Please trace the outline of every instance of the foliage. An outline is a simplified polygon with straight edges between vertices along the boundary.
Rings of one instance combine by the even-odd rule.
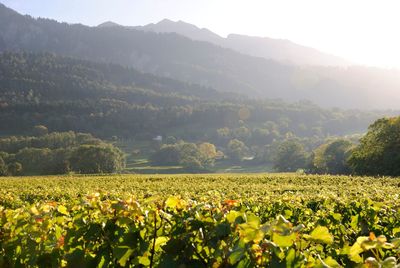
[[[100,169],[103,172],[110,172],[120,171],[124,165],[124,161],[122,153],[113,146],[107,144],[101,140],[96,138],[89,134],[70,132],[61,133],[55,132],[37,137],[23,136],[13,136],[0,138],[0,155],[5,161],[6,169],[6,173],[10,175],[55,174],[65,174],[71,171],[84,172],[79,166],[79,160],[76,156],[84,150],[78,151],[80,146],[84,145],[102,148],[92,155],[86,154],[85,164],[100,167],[90,169],[91,171]],[[71,157],[74,156],[73,161],[75,171],[71,166]],[[107,161],[105,157],[111,157]]]
[[[360,140],[360,144],[354,149],[349,160],[350,165],[356,174],[375,175],[381,175],[396,176],[400,175],[400,117],[393,118],[383,118],[376,121],[369,127],[366,135]]]
[[[165,145],[164,145],[156,152],[151,156],[151,161],[156,164],[159,165],[177,165],[179,164],[181,160],[181,156],[177,145],[167,144]]]
[[[125,176],[114,176],[67,178],[50,178],[41,177],[16,180],[6,179],[0,180],[0,266],[61,267],[127,267],[131,266],[154,267],[373,267],[398,267],[400,215],[392,208],[399,205],[397,194],[398,179],[357,178],[324,176],[266,175],[237,175]],[[100,192],[89,193],[95,186]],[[172,194],[179,188],[181,196]],[[372,189],[365,191],[365,184]],[[39,185],[43,191],[36,191]]]
[[[155,153],[151,157],[153,163],[160,165],[182,165],[187,169],[191,171],[197,171],[209,168],[213,166],[214,162],[218,155],[216,149],[214,145],[210,143],[201,143],[199,144],[189,143],[182,141],[180,141],[174,144],[168,144],[164,145]]]
[[[33,134],[36,136],[43,136],[47,134],[48,134],[48,128],[46,126],[40,125],[36,125],[38,126],[35,126],[33,130]]]
[[[120,172],[125,166],[125,162],[123,153],[118,149],[111,145],[106,144],[102,145],[82,145],[77,148],[73,151],[69,160],[72,170],[81,173],[85,174],[104,173],[111,173]]]
[[[284,141],[279,144],[273,157],[274,167],[277,171],[286,172],[294,172],[299,169],[304,168],[308,166],[308,156],[302,144],[298,140],[292,139]]]
[[[249,152],[249,148],[241,141],[236,139],[233,139],[229,141],[227,148],[227,154],[231,160],[238,162],[242,160],[245,156],[247,156]]]
[[[314,150],[312,160],[312,171],[317,173],[324,174],[349,174],[351,170],[348,164],[348,159],[350,156],[353,145],[350,141],[341,139],[339,140],[335,140],[322,144],[318,148]]]
[[[21,150],[25,148],[48,149],[71,148],[83,144],[88,144],[97,145],[102,143],[102,140],[98,139],[94,137],[90,134],[84,133],[76,133],[72,131],[66,132],[53,132],[39,137],[23,136],[12,136],[4,137],[0,138],[0,151],[14,154]]]
[[[52,159],[52,150],[45,148],[41,149],[37,148],[24,148],[15,155],[15,159],[23,166],[25,171],[29,171],[29,173],[34,174],[49,174],[52,164],[50,160]]]
[[[4,176],[7,175],[7,166],[2,157],[0,157],[0,176]]]
[[[232,139],[238,139],[249,145],[265,145],[283,136],[289,131],[300,137],[339,135],[365,131],[370,122],[385,115],[395,113],[390,111],[373,112],[323,109],[311,103],[289,103],[271,100],[255,100],[229,93],[220,93],[215,90],[143,73],[117,65],[92,62],[49,54],[13,53],[4,52],[0,54],[0,125],[8,125],[0,131],[0,135],[31,134],[33,126],[44,125],[51,131],[63,132],[68,131],[91,133],[97,137],[152,138],[159,135],[193,141],[203,140],[223,146]],[[241,120],[241,113],[244,109],[249,113],[245,120]],[[217,134],[218,129],[227,131],[224,133]]]
[[[10,176],[14,176],[21,175],[23,168],[21,163],[17,162],[13,162],[7,165],[7,174]]]

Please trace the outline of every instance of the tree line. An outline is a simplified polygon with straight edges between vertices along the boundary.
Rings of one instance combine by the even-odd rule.
[[[289,137],[285,140],[273,142],[267,149],[268,158],[264,155],[253,157],[250,161],[259,162],[260,158],[267,163],[271,163],[276,171],[283,172],[295,172],[301,170],[308,173],[329,174],[346,174],[388,176],[400,176],[400,117],[393,117],[380,119],[371,124],[367,132],[358,143],[348,139],[338,138],[329,140],[308,152],[301,140],[296,137]],[[0,175],[26,175],[63,174],[71,172],[87,174],[94,173],[111,173],[124,171],[125,163],[125,157],[123,152],[111,144],[105,142],[88,134],[71,132],[57,133],[48,133],[46,126],[36,126],[33,132],[37,136],[15,136],[0,138]],[[179,165],[192,172],[202,172],[209,171],[214,166],[215,162],[228,159],[232,165],[243,162],[251,153],[245,143],[237,139],[230,140],[226,148],[219,150],[214,144],[207,142],[191,143],[169,137],[150,158],[153,164],[169,166]]]
[[[292,172],[299,169],[303,169],[311,173],[328,174],[348,174],[378,176],[400,176],[400,117],[392,117],[379,119],[369,126],[368,131],[357,143],[344,139],[334,139],[320,145],[310,153],[307,153],[302,144],[297,139],[288,140],[280,143],[274,156],[274,166],[277,171]]]
[[[65,174],[71,172],[87,174],[92,173],[109,173],[120,172],[124,169],[125,163],[124,155],[121,150],[112,145],[94,137],[89,134],[71,132],[42,134],[39,136],[13,136],[4,138],[0,138],[0,175],[6,176],[27,175]],[[46,128],[43,126],[39,126],[37,130]]]

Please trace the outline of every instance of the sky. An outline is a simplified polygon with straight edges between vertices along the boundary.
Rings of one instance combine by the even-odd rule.
[[[154,23],[166,18],[176,21],[180,20],[206,28],[224,37],[230,33],[285,39],[345,58],[359,64],[391,68],[400,68],[400,0],[394,0],[219,0],[0,0],[5,5],[23,14],[28,14],[35,17],[43,17],[71,23],[81,23],[87,25],[94,26],[106,21],[113,21],[126,26],[144,25],[150,23]]]

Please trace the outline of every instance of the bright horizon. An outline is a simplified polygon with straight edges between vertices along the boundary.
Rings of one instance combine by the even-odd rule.
[[[224,37],[231,33],[283,39],[287,39],[299,44],[315,48],[324,52],[342,57],[355,63],[390,68],[400,68],[400,37],[397,33],[397,27],[400,23],[400,1],[394,0],[338,0],[334,1],[316,0],[306,0],[302,1],[290,0],[273,1],[267,0],[156,0],[116,0],[112,1],[104,0],[0,0],[0,2],[22,14],[26,14],[36,17],[42,17],[70,23],[81,23],[90,26],[94,26],[106,21],[110,21],[129,26],[142,25],[158,22],[165,18],[175,21],[181,20],[195,25],[201,28],[206,28]]]

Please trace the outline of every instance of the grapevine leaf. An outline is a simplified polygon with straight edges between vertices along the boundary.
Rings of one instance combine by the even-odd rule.
[[[166,207],[173,208],[175,208],[178,204],[179,203],[179,199],[176,197],[169,197],[166,201],[165,203]]]
[[[122,246],[114,248],[114,255],[117,259],[118,263],[122,266],[126,266],[126,264],[134,251],[133,249],[132,249],[127,246]]]
[[[242,259],[245,253],[245,252],[244,248],[237,247],[234,251],[232,251],[228,258],[231,265],[234,265]]]
[[[274,243],[280,247],[288,247],[292,246],[297,237],[296,233],[293,233],[287,236],[279,235],[281,234],[274,233],[272,239]]]
[[[381,268],[381,266],[378,261],[374,258],[372,257],[370,257],[366,259],[365,262],[366,266],[370,268]]]
[[[388,268],[397,267],[396,264],[397,266],[397,261],[395,257],[389,257],[385,259],[382,263],[382,268]]]
[[[69,215],[69,214],[66,207],[62,205],[60,205],[57,207],[57,211],[64,215]]]
[[[356,243],[350,248],[349,253],[349,259],[357,263],[361,263],[363,260],[359,254],[363,252],[364,250],[361,246],[361,244],[365,241],[369,240],[369,237],[362,236],[364,237],[358,237]]]
[[[306,238],[314,241],[328,244],[332,244],[334,240],[333,236],[330,234],[328,228],[324,226],[318,226],[312,231],[310,235],[304,237]]]

